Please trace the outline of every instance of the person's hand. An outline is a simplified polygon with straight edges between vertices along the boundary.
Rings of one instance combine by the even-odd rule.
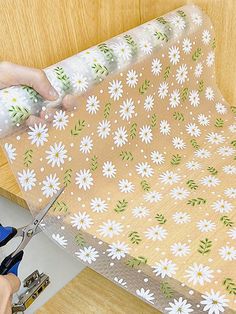
[[[0,314],[11,314],[12,312],[12,295],[19,290],[20,285],[20,281],[19,278],[12,274],[9,274],[4,276],[0,275]]]
[[[54,101],[58,98],[58,94],[52,86],[47,78],[46,74],[42,70],[23,66],[4,61],[0,63],[0,89],[12,86],[19,85],[26,85],[34,89],[45,99],[50,101]],[[56,109],[48,109],[48,111],[41,111],[40,117],[30,116],[27,121],[27,125],[31,125],[38,122],[42,122],[45,118],[45,116],[48,117],[54,113]],[[78,97],[71,95],[66,95],[62,101],[62,108],[67,109],[72,108],[76,106],[78,101]]]

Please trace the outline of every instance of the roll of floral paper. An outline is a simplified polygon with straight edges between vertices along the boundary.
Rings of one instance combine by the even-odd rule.
[[[236,107],[228,104],[217,88],[214,69],[215,53],[215,43],[213,27],[208,17],[195,5],[187,5],[56,64],[44,70],[49,79],[60,95],[59,101],[52,103],[46,102],[33,90],[28,87],[14,87],[0,91],[1,104],[0,108],[2,144],[8,156],[9,162],[31,210],[34,215],[64,184],[67,189],[44,220],[44,232],[74,257],[164,313],[235,313],[236,307],[236,247],[235,210],[236,200],[235,167],[236,145]],[[24,123],[31,114],[36,114],[52,105],[56,110],[53,120],[28,127]],[[78,106],[71,111],[63,111],[60,107],[60,100],[68,93],[79,93]]]

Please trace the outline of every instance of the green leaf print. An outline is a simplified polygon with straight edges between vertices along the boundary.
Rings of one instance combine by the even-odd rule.
[[[167,80],[171,72],[170,67],[171,66],[167,66],[164,72],[164,80]]]
[[[32,163],[33,150],[32,149],[28,149],[24,154],[24,165],[27,167],[29,167]]]
[[[106,77],[109,73],[109,72],[106,66],[96,63],[95,62],[92,66],[92,68],[97,77],[98,78],[102,78]]]
[[[195,180],[188,180],[187,183],[186,183],[189,188],[195,190],[199,187],[198,186],[194,181]]]
[[[155,19],[160,23],[164,25],[168,23],[163,17],[159,17]]]
[[[213,50],[214,49],[216,48],[216,40],[217,39],[213,38],[211,46]]]
[[[126,210],[128,205],[128,200],[127,202],[124,198],[123,200],[119,200],[116,205],[114,209],[114,211],[118,213],[122,212]]]
[[[52,209],[54,211],[62,212],[66,212],[68,211],[68,207],[67,204],[63,201],[57,201],[53,204]]]
[[[228,227],[232,227],[234,223],[228,216],[225,215],[221,217],[220,220],[221,221],[222,221],[225,226]]]
[[[78,120],[73,129],[71,129],[71,135],[75,136],[79,135],[85,126],[85,121],[83,120]]]
[[[184,115],[182,113],[178,112],[174,112],[173,115],[174,119],[182,122],[183,120],[184,122]]]
[[[123,161],[132,161],[134,158],[132,152],[127,151],[123,151],[120,153],[120,157],[121,157]]]
[[[207,238],[203,239],[205,240],[200,240],[200,242],[198,252],[203,255],[204,255],[210,252],[211,250],[212,245],[212,241]]]
[[[21,124],[23,122],[29,117],[30,113],[28,109],[24,107],[16,105],[12,105],[8,110],[12,123],[16,125],[19,124]]]
[[[236,116],[236,106],[230,106],[230,108],[233,114],[234,113]]]
[[[157,115],[154,113],[151,117],[151,127],[154,128],[156,126],[157,122]]]
[[[112,49],[108,47],[106,43],[102,43],[98,45],[98,49],[104,54],[105,58],[108,62],[113,62],[115,60],[114,53]]]
[[[204,82],[205,81],[201,80],[199,82],[199,88],[198,89],[199,93],[204,91]]]
[[[224,123],[224,120],[221,118],[217,118],[214,125],[217,127],[223,127]]]
[[[191,205],[193,206],[197,205],[206,204],[206,199],[204,199],[199,197],[197,198],[196,198],[188,200],[187,205]]]
[[[146,180],[142,180],[141,182],[141,186],[144,192],[145,191],[147,192],[151,190],[151,187]]]
[[[142,240],[138,232],[136,231],[132,231],[134,232],[131,232],[128,236],[132,244],[134,244],[138,245]]]
[[[160,225],[161,223],[161,225],[166,223],[167,221],[167,220],[164,216],[163,214],[158,214],[157,212],[157,215],[155,217],[157,220]]]
[[[98,167],[98,160],[97,162],[98,158],[95,154],[91,159],[91,169],[90,167],[91,171],[95,171]]]
[[[139,89],[140,94],[142,94],[142,95],[146,93],[150,85],[150,81],[149,80],[145,80],[144,82]]]
[[[202,51],[201,48],[197,48],[194,53],[193,52],[192,59],[193,61],[197,61],[201,56],[202,55]]]
[[[177,155],[173,155],[171,160],[171,164],[174,165],[179,165],[181,161],[181,157],[178,153]]]
[[[195,139],[191,139],[190,142],[192,146],[196,149],[199,149],[200,147],[200,146]]]
[[[225,278],[223,282],[223,284],[225,287],[228,293],[231,294],[236,295],[236,284],[234,283],[232,278]]]
[[[124,37],[127,43],[130,47],[132,51],[132,53],[134,56],[137,52],[138,47],[137,44],[131,35],[127,34],[125,34]]]
[[[126,262],[126,266],[127,265],[132,268],[142,265],[148,264],[147,263],[147,258],[142,256],[138,256],[136,259],[135,257],[130,259]]]
[[[111,111],[111,103],[107,103],[105,104],[104,113],[104,117],[106,120],[109,116]]]
[[[213,167],[208,167],[207,170],[213,175],[217,175],[218,173],[218,171]]]
[[[185,12],[181,10],[178,10],[177,13],[183,18],[187,17],[186,16]]]
[[[130,135],[131,139],[134,139],[136,137],[137,133],[137,123],[133,123],[131,126],[130,131]]]
[[[33,102],[37,102],[41,100],[42,100],[42,98],[40,94],[32,88],[28,86],[24,85],[26,86],[24,86],[21,88],[27,92],[29,97]]]
[[[155,32],[154,34],[158,40],[159,40],[163,41],[168,42],[169,38],[168,37],[165,33],[159,32]]]
[[[75,241],[78,246],[83,247],[84,247],[86,243],[84,238],[81,233],[78,233],[75,237]]]
[[[166,299],[171,299],[173,297],[174,293],[173,289],[171,287],[168,282],[162,282],[160,285],[160,289],[163,294],[164,295]]]
[[[182,89],[181,92],[181,96],[180,94],[181,99],[183,102],[186,101],[189,93],[189,89],[186,87]]]
[[[63,182],[66,187],[71,183],[72,171],[72,169],[67,169],[64,174],[64,178]]]
[[[233,145],[236,149],[236,140],[232,140],[234,141],[231,141],[231,145]]]
[[[66,73],[63,67],[62,67],[59,66],[55,68],[54,71],[58,80],[62,83],[63,89],[65,91],[66,91],[70,90],[71,86],[70,78],[69,77]]]

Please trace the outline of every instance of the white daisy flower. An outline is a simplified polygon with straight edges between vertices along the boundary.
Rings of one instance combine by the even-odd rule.
[[[89,113],[90,114],[96,114],[100,107],[100,102],[97,97],[93,95],[88,97],[86,105],[86,109]]]
[[[134,191],[134,186],[132,182],[128,181],[128,179],[121,179],[123,180],[119,180],[119,188],[122,193],[130,193]]]
[[[93,142],[90,136],[85,136],[87,137],[83,137],[80,143],[80,150],[83,154],[87,154],[90,153],[93,147]]]
[[[10,162],[11,164],[14,161],[17,155],[16,152],[16,148],[12,146],[14,145],[7,143],[5,143],[4,146],[4,148]]]
[[[22,172],[18,172],[18,178],[22,188],[23,188],[24,191],[28,191],[32,190],[32,188],[37,184],[35,184],[37,180],[36,179],[36,175],[34,170],[27,169],[23,169]]]
[[[215,145],[223,143],[225,141],[225,137],[218,133],[212,132],[211,132],[207,134],[206,139],[210,144],[217,144]]]
[[[90,264],[91,264],[93,261],[94,263],[99,256],[98,250],[97,252],[96,249],[91,246],[87,247],[85,247],[79,250],[79,252],[75,252],[75,255],[84,262]]]
[[[203,149],[199,149],[195,151],[194,155],[199,158],[203,159],[205,158],[209,158],[211,156],[211,152],[206,149],[202,148]]]
[[[212,271],[209,267],[202,264],[193,263],[193,265],[189,266],[187,270],[186,271],[186,276],[184,277],[188,278],[188,282],[192,283],[193,285],[200,284],[202,287],[205,283],[206,282],[211,282],[214,277],[213,274],[213,269]]]
[[[144,200],[147,202],[151,203],[155,203],[159,202],[162,198],[162,194],[158,193],[160,192],[153,191],[149,191],[151,192],[146,192],[148,193],[144,194]]]
[[[161,226],[156,226],[154,227],[150,227],[145,231],[145,235],[147,239],[154,241],[161,241],[166,238],[167,234],[168,234],[166,229],[165,229]]]
[[[205,45],[209,45],[211,38],[210,32],[208,30],[204,30],[202,34],[202,41]]]
[[[236,188],[226,188],[228,189],[224,190],[224,194],[228,197],[230,198],[234,198],[235,200],[236,196]]]
[[[149,209],[143,206],[138,206],[132,209],[132,213],[135,218],[143,218],[149,216],[149,211],[150,213]]]
[[[233,124],[229,126],[229,131],[233,133],[236,133],[236,124]]]
[[[98,231],[101,236],[106,237],[112,238],[114,236],[118,236],[123,230],[124,226],[121,224],[113,220],[108,220],[105,222],[103,222],[103,224],[99,226],[99,227]]]
[[[153,109],[154,103],[154,97],[152,95],[148,95],[145,100],[144,103],[144,109],[147,111],[151,111]]]
[[[141,40],[139,45],[142,52],[147,55],[152,53],[153,48],[151,43],[149,41],[145,40]]]
[[[174,137],[172,140],[172,141],[174,148],[182,150],[183,149],[186,147],[186,142],[185,144],[184,140],[178,137]]]
[[[221,147],[216,151],[220,154],[218,155],[225,156],[232,156],[235,152],[236,151],[233,147],[227,146],[223,146]]]
[[[99,124],[97,128],[97,132],[99,137],[103,139],[105,139],[109,136],[111,129],[111,125],[110,121],[106,120],[102,120]]]
[[[221,247],[219,250],[219,254],[223,260],[227,261],[231,261],[236,260],[236,249],[234,247],[230,247],[226,245],[226,246]]]
[[[171,22],[174,26],[177,29],[181,31],[184,30],[185,26],[186,28],[186,24],[183,18],[179,15],[176,15],[172,17]]]
[[[37,147],[45,145],[43,144],[48,141],[48,129],[46,125],[47,124],[43,124],[39,123],[38,125],[36,124],[33,125],[35,126],[29,126],[29,129],[32,130],[28,132],[29,137],[28,137],[32,144],[35,144]]]
[[[184,64],[182,65],[177,69],[176,74],[176,81],[179,83],[177,84],[182,84],[186,81],[188,73],[187,66],[188,65]]]
[[[205,97],[209,100],[211,101],[214,100],[214,92],[212,88],[211,87],[207,87],[205,91]]]
[[[119,41],[121,42],[115,43],[112,47],[112,48],[117,56],[118,55],[119,58],[125,61],[127,61],[131,59],[132,57],[132,51],[130,47],[127,43],[123,42]]]
[[[208,176],[202,177],[200,181],[200,183],[204,186],[210,187],[214,187],[220,184],[221,181],[217,178],[215,176],[209,175]]]
[[[216,224],[210,220],[203,219],[201,220],[196,223],[197,227],[200,230],[198,231],[205,232],[210,232],[214,230],[215,230],[216,226]]]
[[[125,100],[120,107],[120,115],[123,120],[127,120],[127,121],[133,117],[131,116],[135,113],[134,112],[135,107],[134,102],[132,98]]]
[[[59,167],[63,164],[64,164],[65,160],[68,156],[67,155],[67,151],[61,141],[60,143],[55,143],[52,145],[50,145],[50,147],[48,151],[46,151],[47,156],[46,159],[48,164],[51,164],[52,167],[56,166]]]
[[[183,41],[182,48],[185,54],[189,54],[191,52],[192,48],[192,44],[190,40],[191,39],[185,38]]]
[[[54,234],[53,232],[52,236],[52,240],[53,239],[60,245],[65,248],[67,246],[67,242],[69,242],[64,238],[66,237],[59,235],[61,234]]]
[[[172,217],[176,224],[185,224],[190,222],[191,220],[191,219],[190,215],[184,212],[175,212]]]
[[[121,81],[117,80],[113,80],[112,82],[109,82],[108,93],[109,91],[110,97],[111,98],[115,101],[119,100],[120,98],[121,96],[122,98],[123,92],[123,86]]]
[[[179,187],[172,189],[170,192],[171,197],[176,200],[182,200],[188,197],[190,193],[189,191],[183,188]]]
[[[194,74],[196,78],[199,78],[201,75],[203,71],[203,66],[201,62],[199,63],[197,63],[195,67]]]
[[[118,284],[124,287],[128,284],[127,283],[124,279],[116,277],[114,277],[114,281]]]
[[[108,249],[106,251],[108,252],[108,256],[112,258],[110,259],[115,259],[120,260],[120,259],[125,257],[129,252],[130,249],[128,245],[127,244],[123,242],[117,241],[117,242],[110,244]]]
[[[210,67],[214,64],[215,58],[215,53],[212,51],[208,53],[206,61],[207,66]]]
[[[194,24],[198,26],[201,26],[202,24],[202,16],[197,13],[192,13],[191,16],[191,18]]]
[[[54,173],[54,175],[50,174],[50,175],[45,177],[47,178],[42,182],[43,186],[41,189],[44,195],[48,198],[48,197],[52,197],[55,193],[56,194],[59,189],[60,184],[59,179]]]
[[[85,190],[85,191],[90,189],[93,184],[93,179],[92,174],[90,170],[83,169],[78,172],[76,172],[76,176],[75,181],[76,179],[76,185],[78,185],[79,189],[81,189]]]
[[[158,91],[158,96],[162,99],[164,99],[168,94],[168,89],[169,87],[167,82],[164,82],[160,84]]]
[[[194,107],[198,107],[200,103],[200,101],[199,92],[196,90],[192,90],[189,94],[189,100],[192,106]]]
[[[168,314],[188,314],[194,311],[192,308],[192,305],[190,303],[186,303],[189,302],[181,297],[178,300],[176,299],[173,300],[173,302],[169,302],[169,305],[170,307],[165,308]]]
[[[198,117],[198,121],[200,125],[205,126],[209,125],[210,120],[209,119],[208,117],[203,114],[199,114]]]
[[[165,278],[167,275],[167,277],[171,277],[175,274],[177,269],[176,264],[166,258],[167,259],[161,260],[152,267],[154,269],[153,272],[154,274],[155,272],[156,276],[161,276],[161,278]]]
[[[120,127],[113,133],[115,134],[113,138],[114,140],[114,142],[117,147],[121,147],[127,143],[128,139],[127,140],[128,136],[128,135],[125,127]]]
[[[229,229],[229,231],[227,233],[231,239],[232,238],[234,240],[236,240],[236,227]]]
[[[152,63],[152,67],[151,69],[154,76],[156,76],[160,74],[162,69],[162,64],[159,59],[153,59]]]
[[[170,123],[169,125],[168,121],[164,120],[161,120],[160,123],[160,133],[162,133],[164,135],[169,135],[171,130]]]
[[[152,176],[154,172],[153,168],[146,162],[141,162],[143,163],[138,163],[136,166],[136,170],[137,172],[142,178],[147,177],[147,178]]]
[[[173,46],[169,48],[169,56],[170,62],[174,65],[176,65],[180,60],[180,52],[178,47],[174,46]]]
[[[215,104],[215,108],[217,112],[217,113],[222,114],[222,115],[227,113],[227,109],[226,106],[221,103],[220,104],[219,102]]]
[[[225,311],[225,307],[229,306],[226,304],[230,301],[227,299],[225,299],[225,295],[221,295],[219,291],[217,292],[216,292],[212,289],[211,288],[210,292],[206,292],[204,293],[206,294],[202,295],[203,301],[199,302],[204,306],[203,310],[204,312],[208,312],[208,314],[218,314]]]
[[[186,163],[186,167],[190,170],[198,170],[202,168],[201,164],[197,163],[199,162],[194,161],[190,161]]]
[[[179,106],[180,102],[180,93],[178,89],[177,89],[173,91],[170,96],[169,100],[170,106],[171,108],[175,108]]]
[[[55,127],[57,129],[61,130],[65,130],[66,125],[67,127],[68,121],[68,115],[66,115],[65,111],[59,110],[58,112],[57,110],[53,118],[53,127]]]
[[[165,158],[163,154],[157,151],[153,151],[152,153],[151,151],[151,159],[154,164],[160,165],[164,163],[165,162]]]
[[[72,85],[75,91],[78,93],[86,91],[88,87],[88,81],[86,77],[78,73],[77,73],[73,74],[73,75],[71,79]]]
[[[149,144],[152,140],[153,138],[152,129],[149,125],[145,125],[140,128],[139,134],[141,141],[147,144]]]
[[[78,214],[75,214],[69,218],[71,218],[71,225],[79,230],[81,229],[85,230],[89,228],[90,228],[93,223],[93,221],[90,217],[86,212],[78,212]]]
[[[128,71],[127,74],[126,79],[126,83],[129,87],[133,88],[137,85],[138,81],[138,75],[136,71],[132,69]]]
[[[232,165],[228,165],[223,167],[223,171],[227,174],[236,174],[236,166]]]
[[[137,295],[142,298],[148,302],[152,304],[154,304],[153,300],[155,300],[154,294],[152,293],[151,293],[149,289],[146,290],[143,288],[139,289],[137,289],[136,292]]]
[[[95,199],[91,199],[90,205],[93,212],[98,213],[102,213],[107,211],[108,206],[106,202],[100,198],[93,198]]]
[[[162,183],[171,185],[177,183],[181,179],[180,175],[177,174],[172,171],[168,171],[167,169],[167,171],[162,173],[159,178]]]
[[[173,255],[177,257],[183,257],[189,254],[190,254],[190,248],[188,244],[177,242],[179,243],[173,243],[175,244],[171,245],[171,248],[170,248]]]
[[[219,200],[215,202],[211,205],[212,207],[215,211],[215,212],[224,213],[228,213],[232,211],[234,207],[231,203],[222,199]]]
[[[114,164],[112,162],[108,161],[106,162],[104,162],[103,167],[103,176],[107,178],[115,178],[116,174],[116,168]]]
[[[190,136],[197,137],[199,137],[201,135],[201,131],[198,126],[194,123],[188,123],[190,124],[186,125],[186,130],[189,135],[190,133]]]

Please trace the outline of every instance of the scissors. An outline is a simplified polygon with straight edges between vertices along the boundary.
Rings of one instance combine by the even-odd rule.
[[[5,275],[10,273],[18,275],[18,268],[23,257],[24,253],[24,249],[29,242],[32,238],[34,236],[38,233],[42,231],[40,228],[40,224],[43,219],[53,205],[62,193],[66,187],[63,187],[58,191],[52,199],[34,218],[31,223],[25,226],[18,229],[10,226],[4,227],[0,224],[0,247],[4,246],[12,239],[16,237],[23,237],[18,247],[9,255],[4,259],[0,265],[0,275]]]

